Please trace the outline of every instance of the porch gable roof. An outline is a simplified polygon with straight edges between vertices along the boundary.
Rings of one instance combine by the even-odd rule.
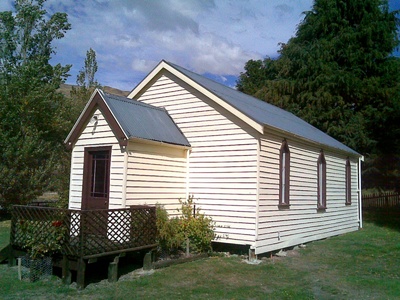
[[[126,146],[129,139],[140,139],[181,146],[190,148],[190,144],[184,135],[165,109],[156,107],[123,97],[106,93],[99,89],[96,89],[81,114],[71,131],[65,140],[66,145],[70,148],[74,145],[96,109],[101,111],[119,142],[120,146]]]

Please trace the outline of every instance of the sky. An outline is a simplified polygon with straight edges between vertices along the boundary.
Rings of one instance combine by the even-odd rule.
[[[231,87],[235,86],[237,78],[244,69],[245,63],[251,59],[261,59],[266,56],[276,57],[280,42],[286,43],[296,32],[297,25],[303,20],[303,12],[311,10],[313,0],[46,0],[44,7],[49,13],[66,12],[72,27],[63,38],[54,42],[57,51],[51,63],[72,64],[68,84],[76,84],[76,76],[83,66],[87,50],[95,49],[98,68],[96,79],[102,85],[130,91],[163,59],[215,80]],[[12,10],[12,0],[0,0],[0,11]],[[400,0],[389,0],[390,9],[400,9]]]

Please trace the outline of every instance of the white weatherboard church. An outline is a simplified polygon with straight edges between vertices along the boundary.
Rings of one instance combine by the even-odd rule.
[[[179,200],[193,195],[197,207],[216,222],[218,242],[248,246],[255,254],[278,250],[307,242],[353,231],[362,227],[361,200],[361,155],[292,114],[274,106],[203,77],[166,61],[161,61],[126,98],[109,94],[96,90],[65,141],[72,151],[69,209],[121,208],[139,204],[162,204],[173,214],[179,206]]]

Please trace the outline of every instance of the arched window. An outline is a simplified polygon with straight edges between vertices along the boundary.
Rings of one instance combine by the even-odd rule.
[[[290,173],[290,153],[288,145],[286,140],[285,139],[282,143],[280,150],[280,175],[279,198],[279,205],[284,207],[288,207],[290,205],[289,196]]]
[[[345,204],[347,205],[351,205],[351,192],[352,194],[351,187],[351,165],[350,160],[348,157],[346,161],[345,174],[345,194],[346,200]]]
[[[318,159],[317,166],[318,170],[317,172],[318,182],[317,187],[318,185],[318,191],[317,195],[318,199],[317,208],[322,210],[326,209],[326,163],[323,151],[321,151],[321,152]]]

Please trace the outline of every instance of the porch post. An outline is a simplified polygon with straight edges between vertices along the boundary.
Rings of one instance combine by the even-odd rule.
[[[85,274],[86,264],[83,258],[79,258],[78,260],[77,275],[77,285],[78,289],[84,289],[85,285]]]
[[[145,254],[143,262],[143,270],[148,271],[153,269],[154,256],[154,252],[155,251],[151,250],[149,252]]]
[[[119,256],[116,256],[113,261],[109,263],[108,272],[108,282],[117,282],[118,278],[118,270]]]
[[[68,255],[63,255],[62,264],[62,282],[67,285],[71,284],[71,272],[69,266],[69,260],[67,256]]]

